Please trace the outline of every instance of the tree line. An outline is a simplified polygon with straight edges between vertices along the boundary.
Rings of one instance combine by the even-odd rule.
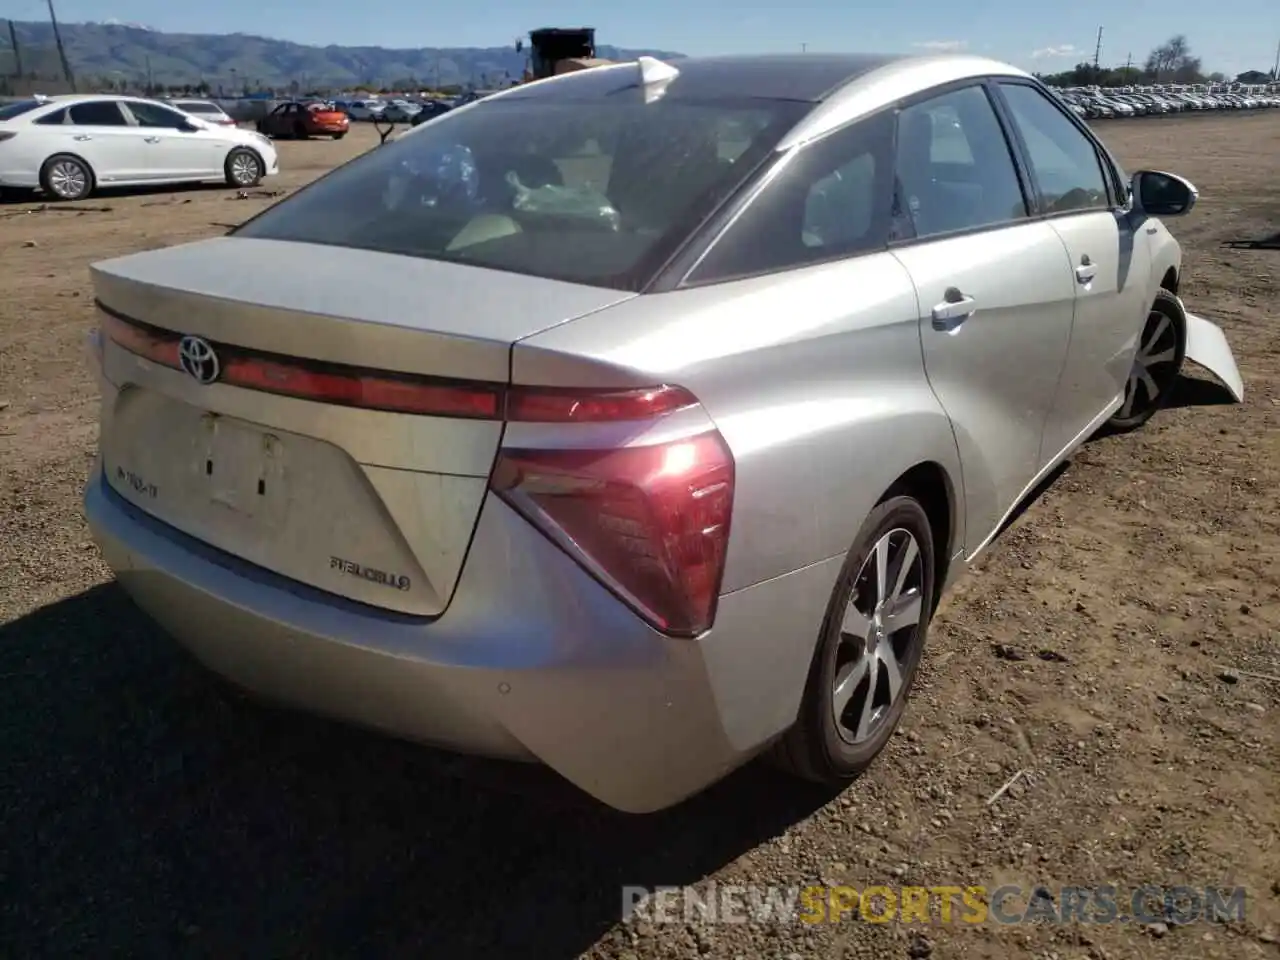
[[[1104,66],[1086,62],[1079,63],[1069,70],[1051,74],[1036,74],[1040,79],[1050,85],[1072,87],[1099,86],[1106,87],[1163,83],[1203,83],[1226,82],[1229,78],[1221,72],[1204,73],[1201,58],[1193,54],[1186,36],[1178,34],[1154,48],[1140,64],[1127,64],[1123,66]],[[1237,75],[1234,81],[1251,84],[1267,83],[1277,79],[1271,71],[1252,70]]]

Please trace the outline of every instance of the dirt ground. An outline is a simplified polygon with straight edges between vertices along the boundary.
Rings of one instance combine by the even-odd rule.
[[[1184,243],[1187,304],[1224,324],[1246,380],[1246,403],[1232,406],[1206,378],[1183,381],[1175,404],[1137,434],[1091,441],[948,599],[935,624],[924,675],[901,731],[873,770],[839,796],[811,792],[754,766],[676,810],[639,820],[597,809],[532,771],[468,762],[249,702],[212,680],[142,618],[112,584],[81,519],[80,495],[95,444],[96,398],[82,349],[92,321],[87,264],[109,256],[216,235],[273,201],[214,188],[104,197],[40,212],[33,203],[0,205],[0,814],[0,956],[378,957],[809,958],[1119,958],[1280,956],[1280,420],[1280,251],[1238,251],[1223,244],[1280,231],[1280,113],[1112,123],[1099,128],[1125,165],[1180,171],[1202,190],[1195,213],[1169,225]],[[1047,886],[1116,884],[1122,900],[1140,885],[1246,886],[1246,920],[1232,923],[953,925],[621,922],[622,885],[696,885],[878,884]],[[263,190],[291,190],[373,144],[364,128],[344,140],[282,144],[284,174]],[[1025,775],[993,804],[987,798],[1020,770]]]

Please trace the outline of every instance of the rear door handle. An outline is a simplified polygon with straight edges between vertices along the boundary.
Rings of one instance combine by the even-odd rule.
[[[83,134],[73,136],[73,140],[81,142],[93,140],[90,135]]]
[[[1077,280],[1080,284],[1088,284],[1094,279],[1097,273],[1097,269],[1096,265],[1090,264],[1083,264],[1075,268],[1075,273]]]
[[[144,138],[144,142],[153,144],[160,142],[161,138],[157,136],[152,136]]]
[[[962,294],[957,288],[949,288],[944,295],[945,299],[940,303],[933,307],[931,312],[934,329],[942,331],[953,330],[976,312],[976,298]]]

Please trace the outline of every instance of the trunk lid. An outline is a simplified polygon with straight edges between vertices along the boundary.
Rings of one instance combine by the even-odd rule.
[[[502,432],[502,421],[402,413],[284,395],[216,380],[206,384],[174,365],[148,359],[104,338],[101,450],[106,480],[118,494],[161,521],[246,561],[346,598],[411,615],[436,616],[447,605],[465,557]],[[305,364],[320,377],[345,370],[507,384],[513,342],[634,295],[465,266],[342,248],[228,237],[125,257],[92,266],[95,295],[114,325],[127,318],[175,347],[178,335],[200,336],[221,356]]]

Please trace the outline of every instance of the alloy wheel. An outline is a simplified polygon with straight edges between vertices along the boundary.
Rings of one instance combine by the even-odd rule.
[[[47,178],[49,187],[59,198],[71,200],[78,199],[86,192],[88,185],[88,175],[85,169],[78,163],[72,160],[59,160],[49,169]]]
[[[911,531],[897,527],[882,536],[873,547],[855,578],[853,591],[842,619],[834,673],[832,704],[836,729],[842,739],[851,744],[861,744],[875,735],[906,687],[907,672],[912,668],[925,611],[923,594],[924,572],[921,550]]]
[[[1134,416],[1135,411],[1162,402],[1167,391],[1172,387],[1178,371],[1178,332],[1172,318],[1162,311],[1154,310],[1148,314],[1125,388],[1123,403],[1116,415],[1119,420]]]
[[[231,160],[231,174],[236,183],[243,186],[252,185],[259,177],[259,166],[257,161],[252,155],[245,153],[239,153]]]

